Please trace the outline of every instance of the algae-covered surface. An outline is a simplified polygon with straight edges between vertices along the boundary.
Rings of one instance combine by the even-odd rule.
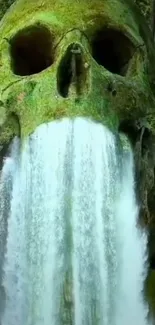
[[[76,1],[48,0],[44,1],[40,0],[18,0],[3,18],[0,25],[0,45],[1,49],[0,64],[0,98],[6,111],[7,120],[12,113],[18,118],[22,137],[28,135],[41,123],[66,116],[86,116],[103,123],[113,129],[118,130],[120,121],[126,118],[137,118],[146,114],[150,115],[154,109],[154,97],[152,92],[153,70],[149,66],[150,59],[154,59],[154,53],[149,32],[144,26],[143,20],[134,6],[130,1],[116,0],[93,0],[89,2],[85,0]],[[128,71],[125,78],[121,75],[113,74],[98,63],[92,52],[93,41],[98,32],[104,30],[118,31],[125,38],[129,40],[126,49],[120,49],[122,58],[132,48],[131,54]],[[12,49],[15,43],[19,43],[20,51],[24,41],[28,44],[32,35],[39,44],[39,32],[41,42],[46,38],[40,35],[45,33],[51,45],[52,56],[50,65],[38,72],[24,74],[16,71],[21,63],[25,68],[28,62],[19,62],[19,55],[16,59]],[[74,43],[78,44],[81,50],[82,61],[81,84],[81,93],[77,95],[74,87],[70,87],[70,91],[66,99],[59,91],[59,72],[69,46]],[[109,36],[115,38],[117,35]]]
[[[155,316],[155,270],[150,270],[148,274],[147,280],[146,281],[146,285],[145,289],[146,293],[146,298],[149,304],[150,314],[152,314],[154,318]]]
[[[76,1],[70,0],[18,0],[10,9],[0,22],[0,145],[7,144],[14,135],[26,136],[33,132],[37,126],[42,123],[65,117],[85,116],[104,124],[114,131],[118,131],[121,123],[127,120],[137,121],[144,118],[150,132],[155,133],[155,53],[152,35],[147,27],[146,23],[132,2],[128,0],[80,0]],[[108,36],[112,42],[118,36],[124,37],[125,42],[119,44],[127,44],[126,48],[120,45],[119,52],[117,52],[124,64],[123,69],[127,65],[126,74],[121,70],[114,72],[98,60],[98,53],[94,55],[94,44],[99,44],[101,49],[103,44],[103,58],[109,45],[104,41]],[[154,270],[149,275],[147,282],[147,292],[150,303],[151,309],[155,310],[155,282]],[[42,68],[38,67],[38,57],[40,50],[47,63]],[[73,72],[78,60],[80,64],[80,71],[77,78]],[[31,43],[39,44],[39,52],[35,53]],[[29,56],[25,58],[20,54],[28,49]],[[30,61],[36,66],[37,70],[30,66]],[[105,33],[106,37],[103,40],[99,35]],[[67,71],[72,70],[72,79]],[[80,55],[76,54],[76,50],[80,51]],[[5,11],[5,5],[1,10]]]

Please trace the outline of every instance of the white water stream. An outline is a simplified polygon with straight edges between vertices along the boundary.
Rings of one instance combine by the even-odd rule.
[[[61,121],[42,125],[21,145],[17,138],[13,143],[10,157],[6,158],[3,168],[0,181],[0,284],[0,325],[147,325],[147,306],[144,302],[142,292],[146,269],[146,247],[147,239],[146,234],[137,228],[138,208],[135,201],[133,156],[129,145],[123,149],[120,140],[103,126],[81,118],[72,121],[67,118]]]

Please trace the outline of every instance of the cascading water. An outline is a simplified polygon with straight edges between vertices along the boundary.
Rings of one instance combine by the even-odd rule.
[[[123,149],[120,138],[115,136],[102,125],[80,118],[71,120],[67,119],[42,125],[22,144],[16,139],[13,144],[10,157],[6,158],[1,175],[0,189],[1,203],[0,220],[1,224],[0,235],[1,252],[0,263],[0,325],[7,325],[144,325],[148,324],[147,317],[148,309],[143,300],[142,292],[146,266],[146,234],[138,229],[137,224],[138,208],[135,201],[132,151],[129,145]]]

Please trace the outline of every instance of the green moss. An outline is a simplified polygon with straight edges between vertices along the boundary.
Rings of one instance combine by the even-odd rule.
[[[15,1],[16,0],[0,0],[0,21],[8,9]]]
[[[12,115],[11,114],[5,122],[3,126],[3,127],[0,128],[0,146],[2,146],[3,147],[4,145],[9,143],[11,139],[15,136],[19,136],[20,133],[18,120],[17,120],[16,116]]]
[[[150,28],[152,28],[152,24],[153,8],[153,0],[135,0],[135,2],[138,6],[143,15],[146,17],[147,24],[148,24]]]
[[[8,113],[13,113],[18,116],[21,128],[22,135],[25,136],[30,133],[41,123],[66,116],[70,117],[79,116],[89,117],[105,124],[109,127],[117,129],[120,121],[127,115],[134,118],[144,113],[144,109],[150,113],[154,103],[148,81],[147,71],[143,71],[141,64],[142,59],[146,57],[146,49],[140,46],[146,41],[147,53],[151,52],[149,32],[144,27],[144,23],[133,5],[129,0],[125,2],[122,0],[93,0],[89,2],[85,0],[75,1],[67,0],[64,5],[64,0],[47,0],[43,3],[42,0],[19,0],[10,9],[2,21],[0,26],[1,40],[0,77],[0,89],[3,101]],[[23,77],[14,75],[11,70],[11,59],[9,51],[9,41],[19,30],[38,23],[47,27],[52,32],[55,51],[56,62],[47,71],[31,76]],[[110,26],[114,26],[129,36],[135,44],[139,48],[137,56],[133,63],[130,73],[133,78],[124,78],[117,76],[111,76],[111,74],[106,72],[92,60],[90,43],[97,30]],[[73,91],[68,98],[63,98],[59,95],[56,82],[57,78],[57,70],[68,45],[74,42],[79,42],[83,47],[85,62],[91,66],[91,70],[88,71],[87,80],[88,84],[85,90],[85,83],[83,83],[83,95],[77,99]],[[112,96],[107,90],[112,79],[112,84],[116,84],[117,97]],[[138,78],[136,77],[137,69],[139,73]]]
[[[150,126],[150,130],[155,132],[155,100],[154,96],[155,88],[155,55],[153,41],[149,31],[143,18],[130,0],[64,0],[18,0],[3,18],[0,25],[0,96],[4,109],[1,113],[0,121],[2,125],[0,131],[0,145],[7,144],[14,135],[21,135],[23,138],[32,132],[42,123],[65,117],[72,117],[81,116],[90,118],[106,125],[113,130],[117,130],[121,121],[130,119],[135,120],[145,116]],[[35,25],[47,27],[53,36],[54,63],[46,70],[34,75],[22,77],[13,73],[10,51],[10,42],[19,31]],[[96,63],[92,56],[92,40],[97,31],[109,27],[122,31],[131,40],[135,47],[135,53],[128,76],[124,77],[112,74]],[[59,67],[68,47],[71,43],[80,43],[83,51],[82,55],[84,62],[88,64],[88,70],[84,72],[85,78],[82,87],[82,94],[78,97],[73,86],[67,99],[63,98],[58,90],[57,81],[57,75]],[[155,272],[150,272],[146,282],[146,291],[151,311],[155,311]],[[70,284],[66,276],[63,308],[67,310],[67,304],[71,304],[70,295]],[[13,0],[0,0],[0,19]],[[147,0],[137,1],[142,7],[142,11],[144,11],[148,20],[150,9]],[[68,248],[72,242],[72,237],[68,233]],[[123,139],[123,146],[128,149],[128,143]],[[3,121],[3,116],[6,112],[7,119]],[[68,204],[70,209],[71,202],[69,200]],[[67,313],[66,319],[71,317]]]
[[[151,26],[151,18],[153,13],[152,12],[153,4],[153,0],[134,0],[134,1],[137,5],[139,9],[146,18],[148,24]],[[11,5],[16,1],[14,0],[0,0],[0,19],[2,19],[2,18]],[[51,20],[51,16],[50,14],[48,19],[48,12],[45,17],[45,18],[47,21]],[[55,16],[52,18],[55,19]]]
[[[155,270],[154,272],[153,270],[149,272],[146,282],[146,287],[145,289],[147,301],[149,302],[150,313],[154,315],[155,317]]]
[[[38,20],[44,21],[48,24],[52,24],[52,28],[56,29],[58,34],[67,30],[72,26],[76,27],[80,26],[80,29],[85,30],[88,26],[90,32],[94,31],[96,20],[100,21],[101,24],[114,23],[118,25],[126,25],[126,28],[134,32],[135,36],[138,36],[138,27],[135,21],[130,0],[125,1],[123,0],[111,0],[110,2],[106,0],[93,0],[89,2],[86,0],[74,1],[74,6],[72,0],[66,0],[64,5],[64,0],[53,0],[51,4],[51,0],[46,0],[43,4],[42,0],[17,0],[15,6],[12,6],[10,10],[2,22],[2,30],[5,34],[6,38],[13,32],[18,29],[28,25],[30,21],[33,22]],[[49,14],[51,10],[54,14]],[[135,12],[136,15],[136,9]]]

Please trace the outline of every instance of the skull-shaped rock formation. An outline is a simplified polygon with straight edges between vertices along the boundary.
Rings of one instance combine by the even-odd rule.
[[[0,149],[6,145],[14,135],[19,135],[23,138],[29,134],[41,123],[67,116],[86,116],[103,123],[116,132],[122,131],[128,134],[134,146],[137,168],[138,192],[142,203],[141,214],[142,218],[147,223],[155,221],[155,192],[154,177],[155,155],[155,53],[152,36],[142,16],[130,0],[21,0],[17,0],[3,18],[0,24]]]
[[[154,98],[153,94],[154,76],[153,66],[154,54],[151,37],[143,21],[130,2],[119,0],[79,1],[63,1],[37,0],[27,1],[19,0],[11,8],[2,20],[0,27],[0,79],[1,133],[0,142],[6,141],[5,137],[20,131],[22,136],[26,135],[33,131],[37,125],[50,120],[64,116],[89,116],[117,130],[122,123],[132,118],[137,119],[148,118],[150,127],[154,127],[150,123],[150,118],[154,110]],[[9,129],[6,136],[5,126]]]

